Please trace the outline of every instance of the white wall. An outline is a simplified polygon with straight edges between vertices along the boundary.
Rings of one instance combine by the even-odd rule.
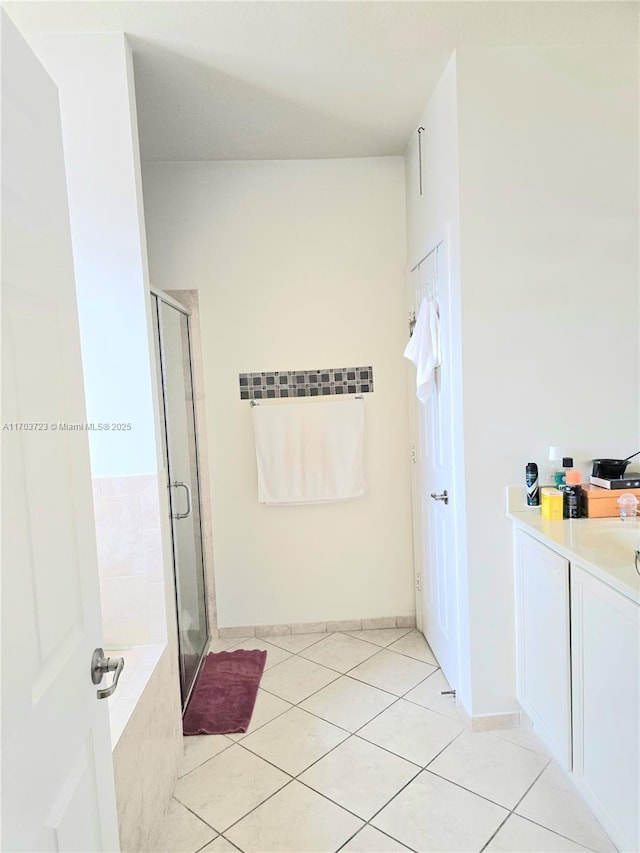
[[[131,431],[111,430],[89,432],[93,477],[148,474],[157,471],[150,365],[146,284],[146,259],[140,197],[139,160],[131,52],[123,33],[29,34],[29,40],[59,88],[65,151],[87,405],[88,421],[97,424],[132,423]]]
[[[413,134],[406,152],[407,245],[409,267],[413,267],[423,258],[429,235],[441,230],[443,222],[449,223],[453,258],[456,262],[454,288],[457,289],[458,275],[459,229],[458,124],[456,61],[454,54],[448,63],[418,124],[423,130],[421,139],[422,181],[422,196],[419,195],[420,181],[419,168],[418,131]]]
[[[215,566],[220,627],[407,615],[415,612],[412,580],[405,368],[402,357],[406,334],[404,302],[405,226],[402,158],[379,158],[362,160],[144,164],[145,210],[152,284],[165,290],[195,288],[199,290],[213,504]],[[238,373],[254,371],[308,369],[373,364],[376,390],[365,397],[367,496],[342,503],[284,508],[258,505],[254,448],[249,405],[239,400]]]
[[[525,463],[534,460],[543,468],[549,444],[560,445],[587,473],[593,456],[626,456],[638,448],[638,57],[629,47],[579,48],[460,50],[457,57],[461,238],[462,327],[468,567],[472,669],[472,713],[483,714],[510,710],[514,705],[512,552],[510,524],[504,517],[504,485],[523,482]]]

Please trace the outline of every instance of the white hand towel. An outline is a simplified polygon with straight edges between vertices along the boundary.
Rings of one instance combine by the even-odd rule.
[[[416,365],[416,395],[422,403],[426,402],[433,390],[435,383],[435,369],[441,362],[440,332],[438,306],[435,300],[423,298],[420,305],[413,333],[404,351],[404,356]]]
[[[307,403],[285,403],[257,406],[252,409],[258,474],[258,502],[270,504],[293,504],[338,501],[363,495],[366,490],[363,467],[364,402],[353,398],[348,400]]]

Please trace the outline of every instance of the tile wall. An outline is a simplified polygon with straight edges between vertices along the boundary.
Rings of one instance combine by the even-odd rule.
[[[105,647],[155,644],[165,642],[167,637],[165,603],[165,591],[158,494],[158,477],[154,475],[125,476],[93,479],[95,518],[103,619],[103,639]]]
[[[239,378],[240,398],[244,400],[360,394],[373,392],[373,368],[370,366],[332,368],[291,371],[276,371],[256,373],[240,373]]]

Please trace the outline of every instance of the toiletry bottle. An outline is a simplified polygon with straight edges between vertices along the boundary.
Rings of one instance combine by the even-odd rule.
[[[569,518],[581,518],[585,516],[586,512],[586,500],[584,492],[582,488],[582,472],[578,469],[573,467],[566,470],[566,484],[565,489],[572,487],[572,491],[569,498],[571,512],[576,514],[570,514]]]
[[[582,517],[582,490],[581,485],[570,484],[563,487],[563,518],[576,519]]]
[[[557,489],[556,473],[559,471],[562,458],[561,449],[557,446],[549,446],[548,463],[544,479],[544,484]]]
[[[538,471],[538,467],[536,463],[531,462],[526,464],[525,472],[527,499],[527,506],[539,506],[539,494]]]
[[[566,470],[573,468],[573,457],[562,457],[562,470],[557,471],[555,477],[555,487],[561,489],[566,483]]]
[[[572,468],[567,469],[565,476],[565,481],[567,485],[582,485],[582,472],[578,469],[572,467]]]

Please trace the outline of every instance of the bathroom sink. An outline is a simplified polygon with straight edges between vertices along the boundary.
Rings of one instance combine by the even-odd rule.
[[[633,563],[640,536],[640,524],[619,521],[617,523],[584,531],[580,538],[581,544],[586,548],[606,561],[627,564]]]

